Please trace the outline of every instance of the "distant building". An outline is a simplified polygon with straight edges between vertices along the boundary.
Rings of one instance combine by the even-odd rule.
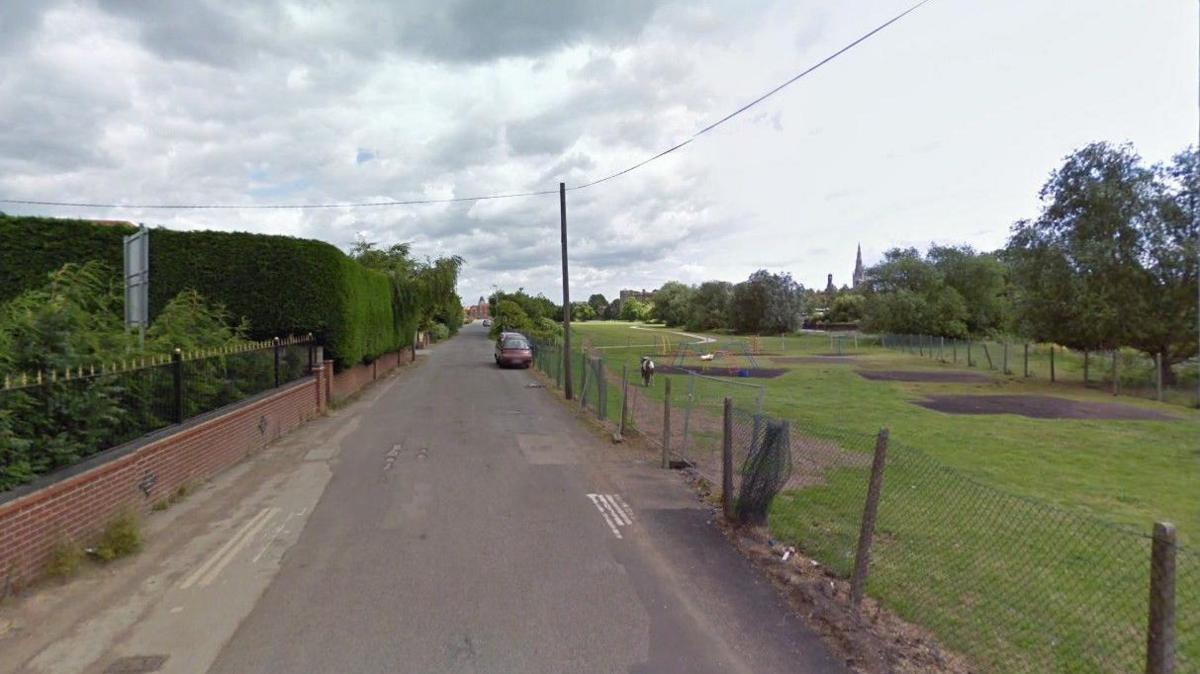
[[[861,244],[859,244],[857,250],[855,267],[852,277],[852,288],[857,290],[862,283],[863,283],[865,274],[862,260],[861,249]]]
[[[489,306],[485,298],[481,296],[477,304],[472,306],[464,307],[468,318],[475,320],[490,318],[490,311]]]
[[[630,299],[634,299],[643,302],[648,302],[652,300],[653,295],[653,291],[641,290],[623,289],[619,291],[619,297],[610,303],[613,315],[619,314],[625,302]]]
[[[833,276],[831,273],[827,275],[827,284],[825,288],[825,292],[831,294],[837,292],[837,289],[833,282]]]

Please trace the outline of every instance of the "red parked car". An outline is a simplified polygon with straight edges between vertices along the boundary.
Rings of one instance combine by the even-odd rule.
[[[529,368],[532,364],[532,351],[530,343],[524,336],[513,334],[501,336],[497,342],[494,356],[497,364],[501,367],[511,366]]]

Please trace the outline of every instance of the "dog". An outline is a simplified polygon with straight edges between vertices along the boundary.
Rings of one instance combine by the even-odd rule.
[[[651,385],[655,369],[655,365],[652,359],[648,356],[643,356],[641,359],[640,368],[644,387],[648,387]]]

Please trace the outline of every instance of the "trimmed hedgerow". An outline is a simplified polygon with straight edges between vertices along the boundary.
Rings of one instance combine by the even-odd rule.
[[[150,237],[150,309],[152,318],[183,290],[193,289],[210,301],[222,304],[235,319],[246,318],[249,337],[259,339],[312,332],[326,347],[330,356],[342,367],[367,360],[409,344],[413,331],[407,316],[396,313],[404,298],[396,297],[387,274],[365,268],[330,244],[291,237],[231,232],[152,230]],[[0,294],[0,300],[11,298],[23,290],[44,285],[48,274],[67,263],[100,259],[113,270],[122,269],[122,237],[136,230],[131,225],[77,220],[0,216]]]
[[[43,287],[48,275],[70,262],[81,263],[90,260],[99,260],[111,269],[121,271],[123,264],[122,238],[137,229],[126,223],[102,223],[91,221],[36,217],[17,217],[0,214],[0,302],[10,299],[31,288]]]

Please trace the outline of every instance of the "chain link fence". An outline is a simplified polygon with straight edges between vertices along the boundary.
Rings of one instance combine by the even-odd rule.
[[[1146,672],[1148,614],[1150,610],[1151,536],[1137,531],[991,487],[901,442],[886,439],[886,454],[864,584],[865,592],[907,621],[929,628],[944,646],[967,657],[980,672]],[[853,578],[878,437],[794,422],[788,426],[791,475],[770,509],[770,530],[777,539],[794,545],[841,577]],[[1176,545],[1175,672],[1200,672],[1200,557],[1195,550]],[[740,407],[732,413],[733,494],[740,496],[755,444],[762,442],[762,428],[780,422]]]
[[[1161,356],[1152,356],[1130,349],[1090,351],[1072,350],[1056,345],[1009,340],[962,340],[926,335],[901,335],[889,334],[879,336],[879,343],[884,347],[922,357],[938,362],[991,371],[1016,377],[1059,383],[1080,385],[1113,393],[1159,400],[1175,404],[1200,407],[1200,358],[1160,367]]]

